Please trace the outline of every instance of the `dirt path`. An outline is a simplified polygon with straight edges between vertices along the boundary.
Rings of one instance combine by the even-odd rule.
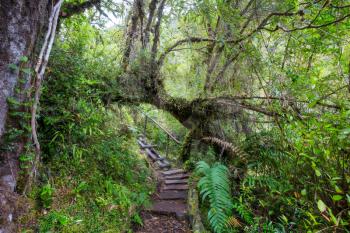
[[[188,222],[187,205],[188,181],[189,174],[187,174],[183,169],[172,168],[170,163],[167,159],[162,157],[148,144],[144,138],[139,138],[138,142],[141,148],[141,151],[146,155],[155,171],[155,175],[158,182],[157,187],[157,191],[152,198],[152,205],[141,213],[144,225],[135,231],[137,233],[187,233],[191,232],[190,227]]]

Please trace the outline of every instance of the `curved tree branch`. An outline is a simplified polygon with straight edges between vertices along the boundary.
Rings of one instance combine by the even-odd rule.
[[[100,4],[102,0],[89,0],[79,4],[65,4],[60,14],[60,17],[63,18],[68,18],[74,15],[79,14],[90,8]]]

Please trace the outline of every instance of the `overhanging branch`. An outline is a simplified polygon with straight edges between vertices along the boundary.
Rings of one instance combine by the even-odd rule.
[[[79,14],[90,8],[100,4],[102,0],[89,0],[79,4],[65,4],[60,14],[60,17],[63,18],[68,18],[76,14]]]

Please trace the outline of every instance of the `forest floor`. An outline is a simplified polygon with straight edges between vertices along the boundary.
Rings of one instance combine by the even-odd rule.
[[[152,195],[151,206],[141,212],[141,216],[143,220],[143,226],[135,230],[136,233],[187,233],[191,232],[188,220],[187,209],[188,178],[189,176],[183,169],[171,168],[171,163],[162,157],[151,147],[147,143],[144,138],[140,138],[138,141],[141,148],[141,152],[146,155],[154,176],[157,181],[157,191]]]

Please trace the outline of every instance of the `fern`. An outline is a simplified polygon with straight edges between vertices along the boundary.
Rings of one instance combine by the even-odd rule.
[[[232,216],[228,218],[227,221],[227,226],[230,227],[234,228],[238,227],[242,227],[242,225],[238,219],[236,217]]]
[[[224,232],[227,227],[229,218],[231,215],[233,205],[232,199],[230,193],[229,176],[229,172],[227,167],[219,163],[214,164],[211,168],[206,162],[200,160],[197,164],[196,172],[203,176],[198,183],[198,187],[203,201],[208,199],[210,206],[208,213],[208,219],[211,226],[214,231],[218,233]]]
[[[247,162],[248,158],[248,154],[241,149],[237,146],[236,146],[231,143],[215,137],[205,137],[201,139],[203,140],[217,145],[218,145],[222,147],[223,149],[228,150],[234,155],[240,158],[243,162]]]
[[[243,219],[246,223],[251,224],[253,224],[253,219],[252,215],[241,202],[237,201],[234,201],[232,207],[233,205],[233,209],[237,212],[241,219]]]

